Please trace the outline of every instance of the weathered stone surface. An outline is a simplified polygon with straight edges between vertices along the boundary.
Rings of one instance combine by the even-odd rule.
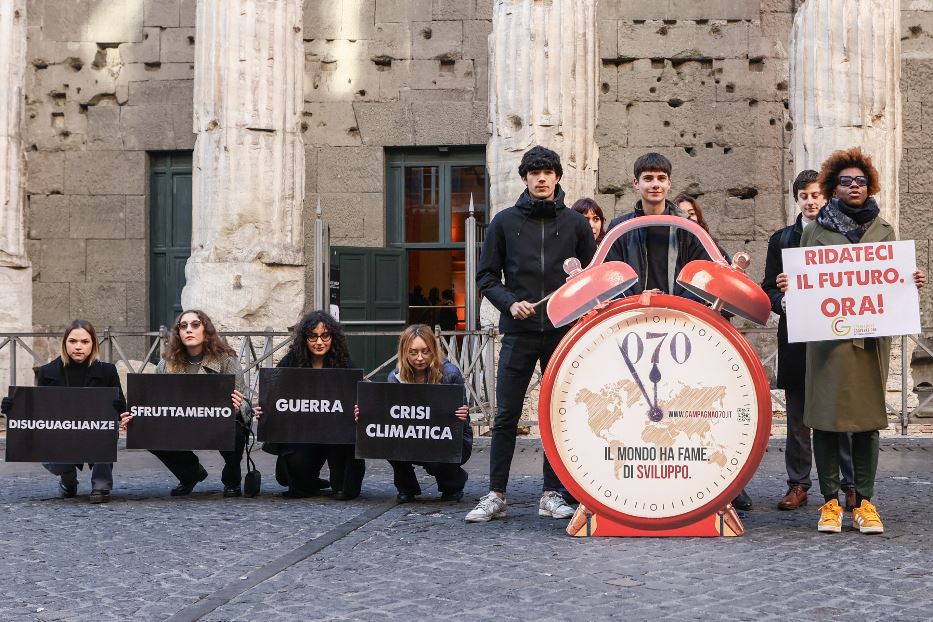
[[[415,133],[415,144],[419,145],[452,144],[465,144],[470,133],[472,103],[432,102],[414,103],[412,105]]]
[[[162,30],[161,36],[160,55],[161,61],[167,63],[190,62],[194,62],[195,28],[170,28]]]
[[[318,192],[325,193],[383,192],[384,184],[384,163],[383,150],[378,147],[342,147],[332,148],[326,147],[319,150],[319,162],[327,162],[327,168],[318,172]]]
[[[23,0],[10,0],[0,5],[0,330],[30,330],[32,320],[32,273],[26,247],[26,166],[22,128],[25,75],[27,6]]]
[[[354,112],[353,106],[338,102],[316,102],[305,104],[303,126],[307,128],[304,132],[304,140],[312,144],[325,144],[335,146],[357,146],[362,144],[361,134],[358,121]]]
[[[368,145],[400,146],[409,145],[415,143],[414,132],[414,122],[411,105],[407,103],[392,102],[388,103],[354,103],[353,108],[363,144]]]
[[[161,42],[161,29],[157,27],[147,27],[143,29],[142,42],[121,43],[118,49],[122,61],[126,63],[148,63],[152,64],[160,62]],[[174,28],[170,30],[179,30]]]
[[[71,316],[89,320],[100,331],[109,326],[116,328],[126,327],[127,310],[126,305],[126,284],[113,282],[89,282],[85,283],[73,283],[70,288],[70,302]]]
[[[487,166],[491,183],[490,200],[495,210],[511,204],[523,188],[522,180],[515,174],[523,152],[538,143],[559,152],[565,174],[560,183],[569,196],[593,196],[597,187],[596,168],[599,153],[595,135],[597,117],[599,64],[596,36],[596,2],[589,0],[556,0],[551,3],[495,3],[491,41],[489,110],[492,134],[487,149]],[[529,41],[528,45],[512,46],[515,41]],[[550,49],[560,49],[562,54],[551,54]]]
[[[125,211],[125,223],[126,237],[140,239],[146,237],[146,196],[126,196]]]
[[[141,280],[126,282],[127,325],[132,326],[150,328],[149,324],[150,320],[149,315],[148,292],[147,283]],[[142,279],[146,274],[140,273],[139,278]]]
[[[68,282],[79,283],[85,281],[86,267],[86,241],[67,238],[46,238],[41,241],[39,254],[40,258],[36,265],[39,280],[43,282]]]
[[[375,22],[379,23],[384,22],[398,22],[407,23],[431,15],[432,6],[432,0],[375,0]]]
[[[99,43],[136,42],[142,40],[142,34],[144,14],[144,0],[89,0],[87,18],[88,39]]]
[[[146,185],[145,166],[145,153],[140,151],[98,151],[91,154],[73,151],[66,154],[65,173],[65,194],[144,194]]]
[[[28,171],[27,186],[29,193],[35,193],[46,194],[63,192],[64,182],[65,154],[60,152],[27,152]]]
[[[89,240],[93,238],[108,239],[122,239],[126,237],[125,214],[126,198],[121,195],[76,195],[68,197],[69,209],[70,237]]]
[[[794,19],[790,70],[791,107],[793,118],[793,154],[796,168],[818,168],[824,159],[835,150],[857,145],[870,154],[880,175],[881,191],[877,198],[884,218],[898,229],[898,174],[902,152],[900,76],[900,11],[891,3],[876,2],[860,3],[854,12],[844,0],[807,0]],[[852,31],[863,32],[864,36],[852,36]]]
[[[138,106],[128,105],[121,107],[120,120],[121,131],[125,148],[129,150],[150,151],[174,149],[176,144],[173,121],[173,108],[165,105],[148,105]]]
[[[62,195],[32,195],[29,200],[28,221],[28,238],[33,239],[58,238],[66,238],[70,236],[70,220],[69,197]]]
[[[639,23],[620,21],[618,35],[619,56],[625,58],[647,58],[708,59],[738,57],[747,52],[749,37],[749,26],[747,22],[713,22],[702,24],[687,22],[669,24],[659,21]]]
[[[166,27],[166,28],[179,26],[179,0],[145,0],[144,5],[144,26]]]
[[[40,326],[50,326],[58,327],[66,325],[72,318],[70,314],[70,285],[66,283],[54,283],[34,282],[33,286],[33,323]]]
[[[195,44],[194,126],[197,133],[193,167],[193,212],[192,253],[186,267],[186,283],[181,299],[185,308],[202,308],[224,327],[259,327],[280,325],[297,316],[304,304],[304,285],[302,217],[304,185],[304,149],[301,135],[303,78],[302,9],[300,0],[250,0],[236,5],[220,0],[204,0],[198,4],[199,31]],[[342,2],[345,19],[349,21],[348,4],[373,13],[373,2]],[[242,49],[252,50],[244,59]]]
[[[54,41],[87,41],[87,22],[90,0],[75,0],[68,2],[61,2],[57,0],[42,0],[38,7],[37,16],[41,21],[42,34],[44,38]]]
[[[115,151],[120,150],[124,147],[123,136],[121,130],[120,115],[121,107],[114,105],[97,105],[88,107],[86,114],[87,120],[86,149],[91,150]]]
[[[101,240],[87,239],[87,272],[89,280],[102,282],[106,281],[125,282],[141,280],[145,274],[147,255],[145,242],[139,239]]]

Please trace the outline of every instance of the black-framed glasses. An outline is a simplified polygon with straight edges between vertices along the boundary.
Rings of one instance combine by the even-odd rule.
[[[838,185],[844,187],[850,187],[854,183],[860,187],[866,187],[868,184],[868,180],[866,176],[840,176],[838,179]]]
[[[332,337],[331,333],[327,332],[318,334],[316,333],[311,333],[306,336],[306,339],[310,342],[315,342],[319,340],[322,342],[327,342],[331,341]]]
[[[196,330],[202,326],[202,322],[199,320],[193,320],[190,322],[179,322],[178,325],[179,330],[184,331],[190,326],[192,330]]]

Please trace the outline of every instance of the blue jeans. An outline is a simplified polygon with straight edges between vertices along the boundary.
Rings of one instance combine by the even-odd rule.
[[[112,470],[113,468],[113,463],[96,463],[90,466],[92,490],[104,490],[108,491],[112,490],[113,482]],[[43,467],[53,474],[60,476],[61,482],[67,486],[78,485],[77,469],[77,465],[73,464],[59,463],[43,463]]]

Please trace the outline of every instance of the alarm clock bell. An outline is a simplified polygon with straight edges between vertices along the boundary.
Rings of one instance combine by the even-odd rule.
[[[566,325],[578,319],[594,308],[616,297],[637,281],[637,274],[628,264],[618,261],[604,261],[612,244],[624,234],[637,229],[655,226],[674,227],[688,231],[697,237],[713,261],[695,260],[686,265],[677,277],[677,282],[690,292],[709,303],[714,310],[723,310],[761,325],[767,323],[771,310],[770,301],[764,291],[742,271],[749,261],[746,253],[737,254],[736,266],[730,266],[708,233],[694,221],[678,216],[654,215],[630,219],[611,229],[602,242],[590,263],[585,269],[581,269],[579,261],[574,258],[565,261],[564,270],[569,275],[566,282],[551,296],[547,306],[548,317],[555,327]]]

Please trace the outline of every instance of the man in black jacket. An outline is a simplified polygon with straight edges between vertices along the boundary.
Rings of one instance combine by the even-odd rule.
[[[486,232],[477,273],[477,282],[483,294],[500,312],[499,330],[503,334],[497,373],[496,396],[498,409],[492,430],[490,457],[490,491],[464,519],[468,522],[483,522],[506,516],[505,494],[524,397],[536,364],[545,369],[551,355],[569,327],[554,328],[542,308],[534,304],[564,284],[563,261],[575,256],[585,267],[595,254],[596,244],[589,224],[584,217],[565,206],[563,190],[558,186],[563,170],[557,153],[537,145],[524,154],[518,171],[527,187],[514,206],[503,210],[494,217]],[[539,506],[539,516],[568,519],[574,511],[560,495],[560,482],[545,456],[543,466],[544,484]]]
[[[811,483],[812,451],[811,430],[803,424],[806,366],[806,343],[789,343],[784,297],[776,283],[777,276],[783,272],[782,250],[786,248],[798,248],[804,228],[815,219],[825,201],[820,192],[817,170],[803,170],[793,182],[793,195],[800,212],[794,223],[774,233],[769,239],[763,288],[770,298],[773,311],[780,316],[778,328],[778,369],[776,385],[785,391],[787,426],[785,457],[788,491],[778,504],[780,510],[794,510],[807,503],[807,496]],[[842,487],[846,492],[846,504],[850,510],[855,501],[854,475],[851,454],[850,440],[846,434],[839,434],[842,478]]]

